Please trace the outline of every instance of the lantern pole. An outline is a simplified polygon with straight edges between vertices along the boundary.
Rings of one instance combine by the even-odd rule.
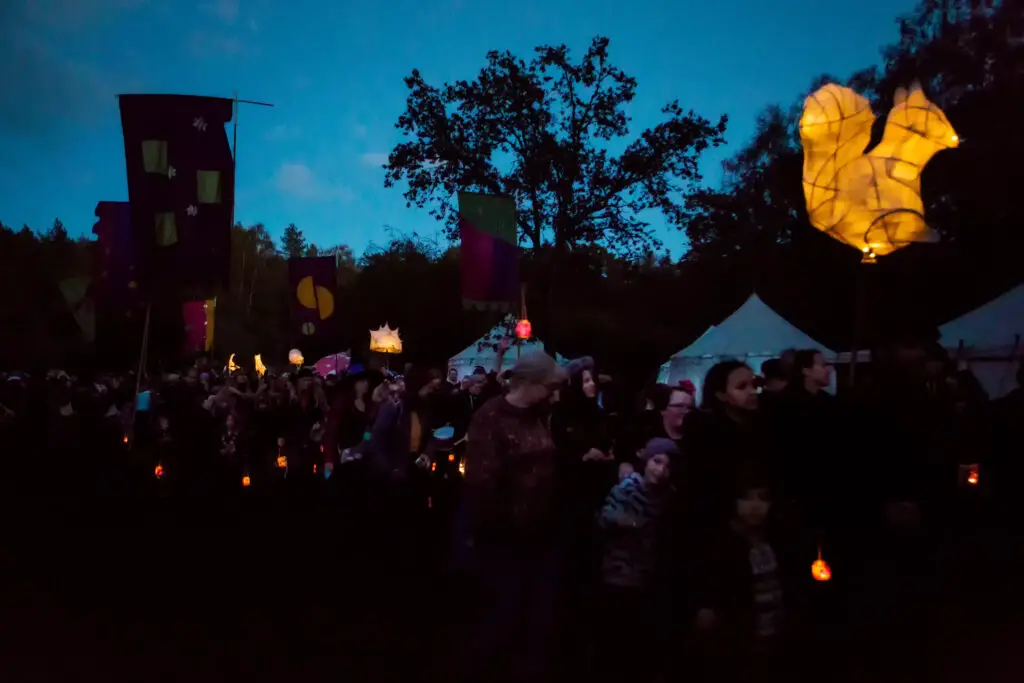
[[[859,352],[863,336],[863,328],[865,323],[867,294],[866,289],[866,280],[867,274],[865,269],[871,262],[865,261],[858,265],[855,281],[855,312],[853,336],[848,380],[849,388],[853,388],[856,376]]]
[[[148,302],[146,306],[143,329],[141,346],[135,388],[134,397],[131,409],[132,419],[129,429],[130,433],[130,437],[128,445],[129,449],[133,449],[135,444],[135,426],[138,403],[138,399],[141,389],[142,377],[146,365],[148,353],[148,345],[150,329],[152,303]]]
[[[526,320],[527,318],[525,292],[526,294],[526,284],[522,282],[521,286],[520,309],[520,320]],[[517,362],[521,356],[521,344],[522,340],[518,338],[518,330],[516,335],[517,339]]]

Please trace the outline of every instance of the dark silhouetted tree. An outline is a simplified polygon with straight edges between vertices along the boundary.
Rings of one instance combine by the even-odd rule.
[[[409,91],[406,110],[395,125],[408,138],[394,147],[386,165],[385,186],[406,182],[405,197],[410,204],[426,208],[446,224],[449,237],[457,237],[457,218],[453,201],[459,190],[511,195],[518,202],[520,239],[535,250],[550,242],[558,251],[598,243],[619,254],[635,254],[656,243],[642,214],[647,210],[660,209],[675,224],[684,218],[680,196],[701,182],[696,163],[702,151],[723,143],[726,117],[713,124],[674,101],[663,107],[664,121],[627,141],[629,118],[624,111],[636,92],[637,81],[609,62],[608,38],[597,37],[580,60],[573,61],[566,45],[536,47],[534,58],[528,62],[507,52],[490,51],[477,78],[436,87],[427,83],[417,69],[404,80]],[[608,151],[612,145],[625,148],[618,156]]]
[[[281,238],[281,253],[288,258],[297,258],[305,255],[307,247],[307,242],[301,230],[294,224],[289,224],[285,229]]]
[[[63,243],[69,241],[68,234],[61,220],[59,218],[54,220],[52,227],[45,233],[44,238],[49,241],[55,243]]]

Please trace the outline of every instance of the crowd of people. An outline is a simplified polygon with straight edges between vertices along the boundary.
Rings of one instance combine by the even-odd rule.
[[[790,644],[814,634],[824,619],[847,620],[854,605],[885,605],[884,619],[894,623],[912,601],[914,580],[936,539],[953,523],[962,496],[982,487],[997,501],[1011,501],[1019,466],[999,444],[1020,444],[1024,400],[1020,391],[990,402],[970,375],[929,345],[902,339],[876,354],[870,373],[862,372],[858,388],[836,398],[828,392],[834,369],[817,349],[797,349],[756,369],[739,360],[722,361],[708,371],[699,395],[691,383],[651,386],[634,399],[586,357],[561,366],[543,352],[504,360],[509,344],[503,341],[497,369],[476,368],[470,375],[406,366],[401,373],[355,365],[344,374],[319,377],[308,370],[260,376],[215,368],[205,357],[183,372],[154,378],[53,370],[44,377],[7,373],[0,388],[0,425],[5,443],[42,456],[9,464],[9,480],[34,481],[99,496],[156,494],[210,500],[249,489],[341,499],[350,513],[372,515],[401,547],[418,546],[403,561],[433,563],[435,569],[477,578],[478,613],[464,639],[458,666],[465,681],[539,679],[569,650],[594,679],[652,681],[683,666],[692,678],[712,670],[719,679],[763,674],[794,665]],[[431,534],[421,534],[433,504],[430,472],[453,452],[452,443],[461,443],[461,492],[455,513]],[[810,568],[815,559],[825,561],[833,581],[815,581]]]

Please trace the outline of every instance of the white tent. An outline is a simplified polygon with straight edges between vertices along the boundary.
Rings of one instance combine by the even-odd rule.
[[[659,371],[659,382],[672,384],[689,379],[697,389],[696,401],[702,401],[701,389],[705,375],[711,367],[722,360],[735,359],[747,362],[755,372],[759,372],[761,364],[766,360],[779,357],[784,350],[814,348],[821,350],[829,360],[834,360],[837,355],[794,326],[763,302],[757,295],[753,294],[744,304],[718,325],[711,327],[688,347],[675,354]]]
[[[1024,284],[1021,284],[989,302],[945,324],[940,327],[940,343],[959,360],[965,362],[977,378],[991,398],[1000,398],[1016,388],[1015,376],[1022,353],[1021,341],[1024,334]]]
[[[512,318],[501,321],[476,341],[448,360],[448,368],[457,368],[459,380],[471,374],[476,367],[483,367],[487,372],[496,371],[498,355],[496,347],[501,338],[509,334],[509,330],[514,329],[516,319]],[[534,338],[521,343],[518,347],[514,345],[506,352],[503,369],[510,369],[515,363],[517,358],[531,354],[544,351],[544,345],[541,340]],[[568,361],[558,354],[555,359],[562,364]]]

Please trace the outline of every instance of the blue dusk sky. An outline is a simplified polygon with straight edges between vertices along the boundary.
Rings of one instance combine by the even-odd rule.
[[[371,241],[386,242],[385,224],[404,234],[438,235],[438,225],[422,210],[406,207],[400,188],[384,189],[380,164],[399,137],[393,125],[404,108],[406,92],[402,79],[415,67],[433,84],[476,76],[489,49],[507,49],[528,58],[535,45],[565,43],[579,55],[596,34],[610,37],[612,61],[639,80],[637,96],[629,109],[634,133],[657,122],[661,105],[673,98],[711,120],[728,113],[727,147],[705,156],[701,167],[708,185],[720,182],[720,162],[751,136],[756,115],[769,103],[792,104],[821,72],[843,77],[879,60],[879,47],[897,39],[896,17],[913,8],[913,0],[864,0],[854,6],[810,0],[631,1],[585,0],[459,0],[367,2],[332,0],[0,0],[0,222],[46,230],[58,216],[73,235],[89,234],[97,201],[128,199],[116,93],[181,93],[232,97],[275,103],[275,108],[243,107],[239,124],[236,218],[246,224],[263,222],[276,240],[291,221],[318,245],[348,244],[359,255]],[[677,256],[685,245],[682,234],[657,225],[658,235]]]

